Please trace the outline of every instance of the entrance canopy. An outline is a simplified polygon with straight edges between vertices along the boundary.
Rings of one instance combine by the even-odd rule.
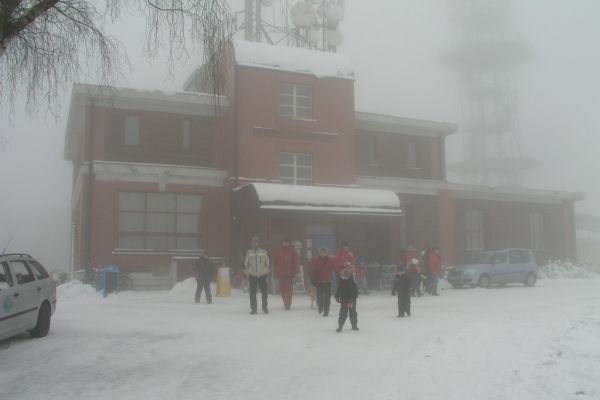
[[[287,185],[283,184],[261,183],[252,183],[235,189],[237,191],[249,191],[254,192],[259,209],[270,210],[281,210],[315,212],[322,212],[330,214],[385,215],[392,216],[402,216],[399,199],[395,192],[386,190],[367,189],[344,187]]]

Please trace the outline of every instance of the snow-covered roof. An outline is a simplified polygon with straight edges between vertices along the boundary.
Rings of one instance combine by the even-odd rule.
[[[256,67],[308,74],[318,77],[333,77],[347,79],[354,79],[354,70],[348,57],[337,53],[328,52],[278,45],[272,45],[265,43],[242,41],[234,41],[235,58],[237,65]]]
[[[458,128],[456,124],[424,120],[366,112],[355,111],[355,126],[358,131],[379,132],[397,134],[404,134],[436,137],[449,135],[455,133]]]
[[[265,183],[252,183],[244,186],[252,186],[256,193],[261,208],[276,209],[315,211],[329,211],[341,213],[345,212],[360,213],[368,213],[372,212],[379,213],[401,215],[399,197],[393,191],[373,189],[367,189],[344,187],[318,186],[307,186]]]

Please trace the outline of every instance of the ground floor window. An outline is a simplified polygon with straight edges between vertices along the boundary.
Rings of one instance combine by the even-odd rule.
[[[484,250],[484,233],[483,210],[466,210],[466,246],[467,250]]]
[[[176,249],[181,250],[191,250],[198,249],[200,243],[202,200],[202,195],[162,193],[127,192],[119,192],[118,231],[118,248],[127,249],[139,249],[161,251]]]
[[[530,230],[531,250],[544,250],[544,231],[543,216],[540,212],[535,212],[530,214],[529,218],[530,226]]]

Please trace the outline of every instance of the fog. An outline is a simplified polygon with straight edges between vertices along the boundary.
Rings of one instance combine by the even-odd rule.
[[[594,183],[600,168],[598,153],[600,146],[600,51],[597,44],[600,33],[600,3],[596,0],[520,0],[513,2],[515,30],[533,47],[533,58],[518,69],[519,101],[523,154],[539,161],[542,166],[526,175],[525,185],[531,187],[586,192],[587,199],[577,204],[577,212],[600,215],[600,186]],[[440,63],[440,56],[454,43],[455,31],[446,0],[379,0],[375,1],[349,0],[345,19],[341,28],[346,40],[338,51],[352,58],[356,73],[356,109],[408,117],[460,123],[458,77]],[[0,200],[0,249],[12,238],[8,251],[32,252],[51,269],[67,269],[69,264],[71,167],[63,158],[64,135],[69,102],[69,90],[65,90],[58,120],[41,112],[32,116],[25,113],[22,102],[17,102],[12,113],[3,105],[0,127],[0,181],[2,185]],[[173,77],[169,79],[163,56],[150,64],[142,55],[144,22],[133,16],[128,22],[110,27],[110,32],[122,41],[129,54],[131,66],[120,86],[178,90],[187,76],[197,65],[194,58],[176,68]],[[448,162],[460,160],[462,156],[460,129],[447,140]]]

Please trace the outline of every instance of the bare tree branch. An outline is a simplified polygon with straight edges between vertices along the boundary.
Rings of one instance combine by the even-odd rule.
[[[211,79],[219,84],[211,85],[218,93],[223,77],[221,64],[226,41],[232,33],[232,23],[231,12],[225,0],[3,0],[0,4],[0,107],[7,104],[12,107],[16,97],[25,94],[29,112],[35,111],[40,105],[44,105],[51,111],[55,111],[59,94],[74,80],[84,74],[96,77],[100,85],[114,85],[122,75],[123,68],[129,63],[120,41],[104,32],[103,23],[119,21],[129,11],[143,15],[146,21],[144,52],[150,60],[154,59],[160,50],[165,49],[168,55],[168,73],[172,76],[175,63],[184,61],[192,55],[201,54]]]

